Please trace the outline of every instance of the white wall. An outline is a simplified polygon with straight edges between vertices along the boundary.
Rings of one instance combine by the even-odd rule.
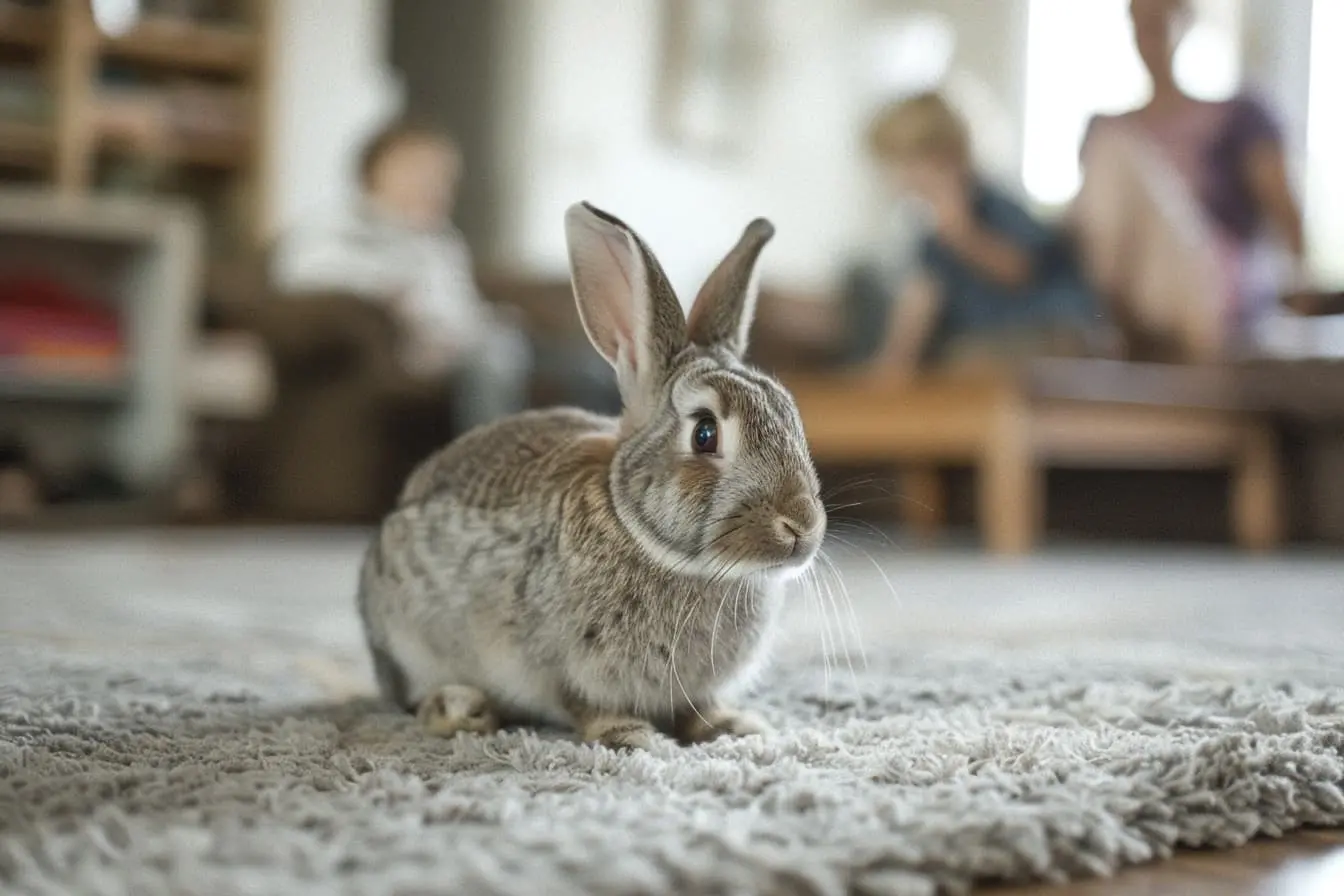
[[[876,18],[927,9],[955,17],[959,32],[954,64],[956,89],[971,109],[985,114],[980,124],[989,133],[988,150],[999,171],[1017,171],[1020,55],[1012,50],[1021,0],[937,2],[930,0],[760,0],[758,37],[763,49],[757,100],[743,123],[743,150],[738,157],[718,162],[682,154],[658,140],[654,127],[659,57],[659,0],[519,0],[511,5],[503,55],[521,62],[507,72],[503,107],[514,110],[500,144],[511,147],[503,242],[494,261],[534,272],[557,273],[566,268],[561,216],[566,205],[583,198],[605,206],[640,230],[658,253],[685,299],[750,218],[761,214],[774,220],[779,234],[766,255],[766,278],[800,289],[824,288],[852,251],[870,244],[886,203],[861,145],[861,130],[876,100],[865,66],[865,34]]]
[[[1316,273],[1332,286],[1344,286],[1344,168],[1339,163],[1344,157],[1344,123],[1338,111],[1344,102],[1344,58],[1337,51],[1344,28],[1344,6],[1335,0],[1318,0],[1312,20],[1316,30],[1313,36],[1310,64],[1311,81],[1309,126],[1306,133],[1305,199],[1309,239]]]
[[[271,231],[352,198],[354,155],[370,130],[399,107],[400,93],[396,79],[383,61],[387,20],[384,0],[270,0],[276,4],[276,32],[273,44],[274,86],[269,134],[272,168],[268,176]]]
[[[845,46],[853,40],[852,0],[762,0],[761,27],[769,47],[758,76],[767,87],[753,108],[740,157],[721,162],[681,154],[660,142],[654,132],[659,12],[658,0],[532,0],[515,4],[509,30],[510,56],[527,58],[526,68],[508,84],[506,106],[514,111],[501,144],[513,147],[504,239],[497,260],[533,271],[556,272],[566,268],[561,216],[569,204],[583,198],[608,208],[640,230],[658,253],[674,282],[684,293],[690,291],[751,218],[763,214],[775,221],[779,235],[769,251],[770,274],[813,284],[825,278],[834,256],[852,242],[856,221],[852,209],[862,204],[867,189],[855,132],[857,118],[849,72],[842,64]]]
[[[757,76],[765,86],[743,127],[742,155],[721,162],[687,155],[661,143],[655,132],[655,101],[659,55],[659,3],[655,0],[532,0],[512,25],[512,36],[529,60],[527,73],[508,89],[514,111],[504,143],[520,150],[511,161],[516,177],[500,259],[534,271],[564,270],[563,211],[573,201],[588,199],[623,217],[648,239],[682,294],[689,293],[752,217],[765,214],[779,228],[766,265],[771,277],[788,277],[801,285],[824,281],[834,258],[852,242],[856,215],[868,188],[855,132],[857,118],[850,73],[843,65],[844,47],[853,40],[853,1],[763,0],[758,9],[767,49]]]

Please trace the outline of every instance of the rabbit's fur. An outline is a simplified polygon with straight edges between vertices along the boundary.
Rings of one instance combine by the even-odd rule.
[[[763,722],[725,702],[760,667],[787,580],[811,564],[826,530],[818,483],[794,403],[782,385],[741,363],[755,302],[755,263],[774,230],[765,220],[754,221],[701,289],[688,320],[653,254],[625,223],[586,204],[578,204],[565,217],[579,315],[593,344],[616,369],[626,410],[618,420],[566,408],[524,413],[469,432],[420,465],[372,542],[361,572],[359,604],[381,691],[440,733],[493,730],[503,721],[543,721],[575,726],[582,738],[614,747],[648,747],[659,729],[687,741],[766,730]],[[706,423],[717,428],[717,449],[707,453]]]

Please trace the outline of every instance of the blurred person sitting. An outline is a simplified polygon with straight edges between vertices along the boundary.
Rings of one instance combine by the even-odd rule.
[[[1324,297],[1311,286],[1306,270],[1302,214],[1287,175],[1283,140],[1278,121],[1262,103],[1244,94],[1217,103],[1192,98],[1178,85],[1174,70],[1174,54],[1195,18],[1190,0],[1130,0],[1135,48],[1152,81],[1152,94],[1144,106],[1118,115],[1097,115],[1088,125],[1082,149],[1083,183],[1068,216],[1089,275],[1138,344],[1133,350],[1160,360],[1214,360],[1251,343],[1256,324],[1280,304],[1310,313]],[[1276,251],[1269,238],[1275,238],[1286,253]]]
[[[891,290],[891,279],[868,265],[853,270],[846,285],[847,301],[873,317],[872,308],[881,307],[887,319],[885,342],[878,350],[876,366],[887,375],[906,376],[920,367],[995,363],[1043,354],[1072,355],[1093,353],[1103,335],[1098,303],[1059,234],[1035,219],[1024,207],[983,177],[973,168],[967,125],[940,94],[924,93],[887,105],[874,119],[867,134],[870,149],[897,193],[917,197],[929,212],[932,227],[921,239],[913,269],[902,272]]]
[[[399,123],[382,130],[367,143],[359,159],[360,198],[355,207],[294,229],[278,242],[272,260],[272,279],[282,293],[346,292],[387,305],[400,329],[400,361],[413,376],[450,381],[459,433],[526,407],[533,352],[525,333],[500,310],[483,300],[475,282],[471,254],[462,236],[449,222],[463,163],[457,146],[450,138],[433,130]]]

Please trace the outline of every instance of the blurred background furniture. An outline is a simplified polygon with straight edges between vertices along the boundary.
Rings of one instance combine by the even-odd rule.
[[[142,16],[124,33],[96,22],[88,0],[50,0],[40,3],[0,0],[0,83],[11,85],[0,108],[0,179],[50,186],[66,197],[108,191],[132,194],[171,193],[191,197],[202,213],[210,255],[231,255],[257,247],[262,239],[267,215],[265,136],[270,86],[269,46],[276,4],[265,0],[223,0],[140,3]]]
[[[392,317],[376,304],[352,294],[277,294],[266,284],[264,257],[247,266],[234,264],[214,277],[207,324],[220,353],[232,344],[232,356],[201,360],[202,367],[213,365],[214,375],[246,383],[250,402],[211,400],[204,395],[209,372],[202,370],[201,418],[213,417],[226,432],[217,437],[227,445],[214,452],[220,475],[233,502],[232,511],[252,516],[318,522],[368,522],[385,514],[412,467],[453,437],[450,392],[445,383],[424,382],[405,373],[397,359],[397,334]],[[578,340],[586,347],[567,279],[528,278],[484,270],[478,278],[486,298],[516,310],[531,338],[543,345]],[[532,386],[533,405],[546,406],[559,400],[556,383],[539,374]]]
[[[1283,540],[1281,467],[1275,434],[1268,419],[1244,406],[1227,371],[1170,365],[1143,365],[1101,360],[1041,359],[1001,374],[932,376],[910,383],[889,383],[866,376],[797,376],[790,379],[817,462],[881,462],[906,469],[907,522],[931,534],[947,515],[936,468],[967,463],[977,469],[978,521],[986,546],[999,554],[1030,551],[1045,523],[1044,472],[1053,465],[1130,469],[1203,467],[1231,469],[1232,475],[1227,514],[1237,544],[1258,551],[1277,546]]]
[[[237,430],[221,473],[236,501],[235,511],[257,516],[317,522],[365,522],[379,518],[394,502],[400,485],[413,465],[452,436],[446,388],[414,379],[403,372],[396,359],[396,334],[390,316],[381,308],[354,295],[328,294],[277,296],[266,290],[246,300],[221,301],[215,308],[215,326],[219,331],[251,333],[264,347],[274,381],[273,397],[253,425]]]
[[[1344,543],[1344,361],[1337,359],[1277,360],[1265,358],[1238,369],[1239,390],[1247,403],[1266,409],[1283,432],[1291,455],[1292,505],[1298,517],[1297,528],[1309,537],[1337,544]]]
[[[913,223],[894,211],[854,139],[875,105],[909,88],[900,36],[946,34],[946,60],[928,59],[927,82],[959,87],[981,151],[1048,216],[1065,199],[1078,157],[1073,132],[1111,90],[1126,94],[1128,51],[1100,54],[1123,41],[1125,3],[1080,19],[1068,4],[1020,0],[988,5],[786,1],[761,19],[753,64],[760,94],[738,120],[740,148],[712,163],[665,141],[657,128],[658,49],[667,36],[663,4],[634,4],[599,19],[583,3],[485,4],[464,0],[142,0],[134,23],[96,22],[89,0],[0,0],[0,178],[75,198],[113,193],[181,197],[199,208],[207,262],[174,391],[188,410],[187,449],[168,478],[210,479],[227,500],[221,517],[357,521],[381,514],[409,466],[444,437],[452,408],[388,371],[389,324],[350,296],[275,297],[251,268],[273,235],[316,208],[339,204],[366,136],[397,111],[453,131],[465,151],[465,181],[455,220],[480,262],[483,293],[516,309],[533,339],[562,358],[588,352],[566,278],[561,212],[578,195],[614,202],[659,251],[673,281],[691,290],[749,214],[767,214],[780,228],[767,261],[751,360],[800,384],[835,361],[834,344],[881,341],[872,315],[851,315],[835,300],[844,267],[861,256],[896,266]],[[1029,498],[998,502],[997,519],[1035,537],[1028,511],[1048,476],[1051,534],[1118,539],[1215,540],[1227,530],[1230,455],[1157,459],[1132,457],[1225,412],[1145,394],[1139,367],[1106,367],[1079,397],[1020,374],[1007,394],[1031,409],[1047,401],[1075,422],[1099,413],[1127,423],[1069,423],[1071,435],[1129,452],[1099,465],[1063,448],[1042,451],[1032,474],[1000,479],[1000,492]],[[1332,102],[1339,79],[1324,67],[1342,22],[1333,2],[1290,4],[1295,10],[1227,0],[1237,14],[1202,16],[1235,67],[1206,66],[1210,96],[1244,87],[1273,95],[1292,145],[1302,145],[1311,119],[1314,144],[1298,158],[1315,217],[1309,222],[1327,284],[1339,279],[1339,239]],[[1282,443],[1289,514],[1273,525],[1299,537],[1344,541],[1340,406],[1330,361],[1279,362],[1224,370],[1244,407]],[[984,458],[970,447],[896,463],[818,431],[822,473],[829,490],[861,471],[888,492],[900,466],[901,518],[932,535],[984,519],[971,468]],[[952,404],[879,395],[851,415],[868,426],[897,415],[924,440],[959,416],[986,432],[1003,384],[966,387],[928,383]],[[609,38],[625,49],[633,78],[596,108],[585,99],[607,70],[580,47]],[[1344,351],[1344,330],[1315,317],[1285,331],[1284,345],[1324,357]],[[100,419],[119,407],[116,392],[84,387],[54,418]],[[1060,65],[1076,51],[1097,56],[1096,84],[1070,98],[1058,89]],[[90,371],[118,356],[91,337],[59,349],[69,370]],[[86,453],[80,430],[63,422],[41,433],[68,456]],[[565,399],[545,372],[533,384],[534,405]],[[866,500],[857,512],[885,529],[892,506]],[[73,290],[91,303],[122,290],[118,280]],[[868,74],[833,78],[851,58]],[[104,313],[105,343],[120,345]]]
[[[25,190],[0,190],[0,273],[9,285],[0,304],[6,317],[31,308],[26,325],[8,329],[0,351],[0,426],[52,468],[97,467],[133,493],[146,494],[167,488],[185,462],[190,445],[189,409],[182,386],[192,340],[202,271],[200,223],[191,208],[181,203],[123,198],[63,197]],[[104,338],[64,318],[40,313],[62,302],[106,313],[113,325]],[[48,284],[43,291],[23,284]]]

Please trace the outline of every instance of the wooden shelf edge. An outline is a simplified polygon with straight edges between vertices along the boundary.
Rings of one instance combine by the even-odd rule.
[[[111,377],[92,377],[31,374],[6,370],[6,364],[0,360],[0,398],[7,400],[54,401],[108,404],[123,400],[129,393],[129,384],[125,376]]]
[[[0,46],[15,47],[38,50],[48,47],[52,42],[55,31],[55,19],[50,9],[31,9],[6,3],[0,1]]]
[[[245,75],[254,67],[257,45],[253,35],[244,29],[225,26],[207,25],[150,18],[121,37],[103,37],[100,42],[102,54],[109,59],[204,73]]]
[[[34,122],[17,121],[0,119],[0,164],[40,169],[49,165],[54,145],[54,135],[50,126]]]
[[[170,140],[164,147],[148,147],[137,141],[116,135],[104,135],[98,139],[98,151],[117,158],[130,158],[172,165],[183,165],[228,171],[242,169],[248,164],[250,149],[245,145],[238,145],[207,139]]]

